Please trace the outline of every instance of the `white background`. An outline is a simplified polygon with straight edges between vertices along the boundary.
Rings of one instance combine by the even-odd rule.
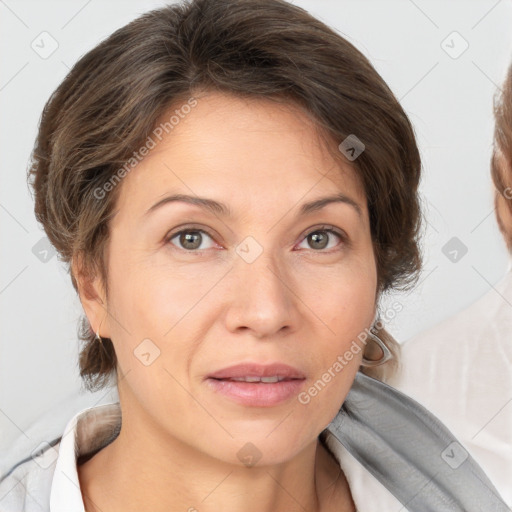
[[[426,215],[424,272],[415,291],[396,297],[405,307],[390,325],[390,330],[402,342],[472,303],[502,277],[508,265],[508,256],[495,222],[489,168],[493,128],[492,99],[512,58],[512,4],[510,0],[397,0],[393,1],[377,0],[298,0],[294,2],[336,29],[366,54],[400,100],[415,127],[425,170],[421,190]],[[0,114],[1,172],[0,207],[0,446],[23,434],[30,422],[79,391],[77,324],[81,309],[66,269],[56,256],[43,264],[31,251],[44,234],[34,219],[33,204],[26,181],[26,170],[43,106],[75,61],[109,34],[147,10],[164,5],[158,1],[102,1],[96,0],[48,1],[0,0]],[[44,60],[31,48],[31,44],[45,30],[59,43],[56,51]],[[453,236],[457,237],[469,251],[454,264],[441,250]],[[84,399],[92,403],[106,397],[103,391],[93,398],[84,394]],[[465,42],[470,46],[457,58],[453,58]],[[452,57],[442,48],[451,45]],[[456,30],[463,39],[451,35]]]

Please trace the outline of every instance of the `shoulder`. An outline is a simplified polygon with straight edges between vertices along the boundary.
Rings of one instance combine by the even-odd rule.
[[[460,356],[460,350],[477,352],[479,353],[485,350],[496,352],[495,349],[508,350],[510,355],[510,345],[507,334],[512,326],[512,317],[510,313],[510,305],[512,301],[512,273],[510,270],[502,279],[488,290],[480,297],[462,309],[406,341],[402,344],[402,354],[405,358],[410,357],[422,357],[428,359],[446,358],[447,353]]]
[[[350,485],[356,506],[358,493],[367,511],[380,510],[403,510],[407,505],[412,510],[447,510],[473,512],[484,510],[503,511],[510,510],[491,481],[482,468],[464,448],[450,430],[418,402],[386,384],[363,374],[358,373],[340,411],[327,428],[332,448],[342,454],[343,448],[359,463],[352,472],[344,470]],[[395,497],[404,507],[384,506],[367,507],[367,497],[379,493],[385,498]]]
[[[0,476],[0,512],[41,512],[50,510],[50,495],[53,477],[57,460],[60,443],[60,437],[50,444],[46,442],[39,451],[19,461],[8,470],[5,474]]]

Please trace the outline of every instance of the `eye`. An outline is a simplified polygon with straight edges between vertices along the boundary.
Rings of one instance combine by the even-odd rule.
[[[334,229],[330,226],[321,226],[323,227],[318,227],[312,231],[311,231],[305,236],[304,240],[310,243],[310,247],[311,247],[317,252],[334,247],[333,245],[328,245],[334,234],[341,242],[346,242],[346,235]],[[329,251],[322,251],[325,252],[331,252]]]
[[[211,248],[215,245],[213,242],[213,235],[202,229],[190,227],[173,233],[168,236],[166,241],[179,249],[189,252],[200,252]],[[339,239],[342,243],[337,245],[343,245],[348,242],[347,237],[343,232],[340,232],[331,226],[321,226],[314,229],[305,236],[304,240],[309,242],[311,248],[318,252],[332,252],[323,250],[335,247],[331,242],[333,235]],[[211,242],[210,245],[202,245],[208,238]],[[172,241],[176,239],[176,242]]]
[[[212,239],[209,233],[201,229],[188,228],[174,233],[167,238],[167,242],[169,242],[176,245],[172,240],[177,239],[178,248],[191,252],[199,252],[211,248],[211,246],[201,246],[206,236],[211,240]]]

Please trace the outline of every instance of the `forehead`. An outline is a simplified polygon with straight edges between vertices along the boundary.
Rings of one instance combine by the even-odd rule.
[[[296,203],[302,198],[317,196],[323,192],[344,192],[365,203],[364,190],[353,167],[341,157],[334,156],[326,149],[330,145],[331,151],[337,151],[336,143],[319,130],[311,119],[295,106],[280,104],[267,99],[241,98],[220,93],[209,93],[196,97],[197,105],[179,117],[179,121],[162,138],[142,161],[123,179],[118,209],[129,207],[133,210],[147,209],[154,201],[172,191],[184,193],[222,197],[223,201],[234,205],[234,209],[285,207]],[[177,104],[162,116],[161,122],[166,122],[181,106]]]

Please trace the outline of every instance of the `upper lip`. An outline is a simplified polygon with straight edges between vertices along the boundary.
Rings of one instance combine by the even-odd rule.
[[[253,363],[243,363],[221,369],[208,375],[208,378],[223,379],[247,377],[251,376],[264,377],[279,376],[288,379],[304,379],[305,375],[303,372],[291,366],[280,363],[266,364],[268,365]]]

